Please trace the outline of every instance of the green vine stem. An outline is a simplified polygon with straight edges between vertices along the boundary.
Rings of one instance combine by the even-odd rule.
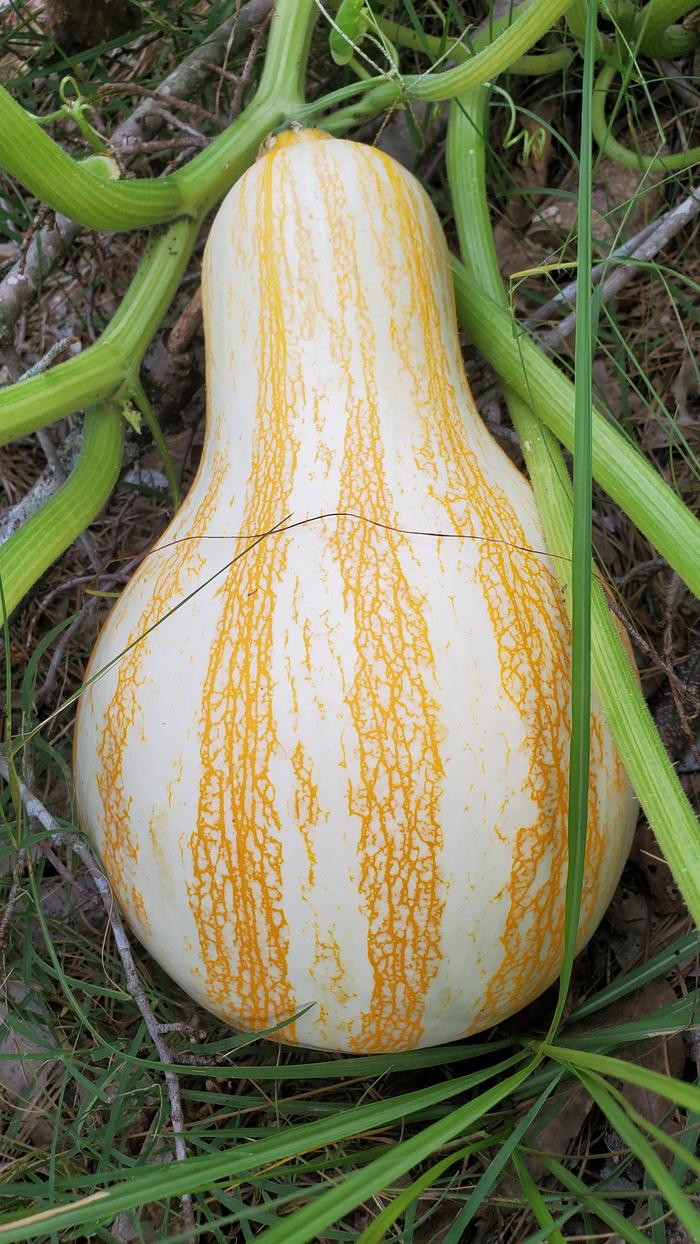
[[[47,425],[82,407],[90,406],[116,396],[122,389],[130,393],[130,384],[137,376],[143,356],[179,285],[198,232],[198,221],[183,218],[150,239],[138,270],[116,314],[99,340],[80,354],[53,368],[0,391],[0,446]]]
[[[672,25],[668,27],[660,39],[655,52],[647,53],[659,57],[674,59],[694,51],[700,44],[700,31],[688,29],[683,26]]]
[[[83,442],[76,466],[62,487],[0,547],[0,575],[8,615],[12,612],[40,576],[70,545],[85,529],[105,504],[115,485],[121,468],[124,420],[116,403],[92,408],[85,416]]]
[[[211,207],[212,195],[220,197],[249,165],[274,120],[279,120],[277,107],[264,102],[277,73],[286,100],[298,100],[302,88],[305,58],[315,15],[313,0],[278,0],[276,23],[271,27],[271,57],[261,79],[262,103],[254,101],[246,112],[224,134],[230,145],[213,160],[199,188],[199,199],[191,215],[153,232],[133,281],[111,323],[95,345],[51,370],[0,392],[0,445],[43,427],[80,408],[114,397],[121,389],[130,395],[144,354],[175,293],[188,262],[203,215]],[[209,156],[218,139],[202,154]],[[272,78],[266,77],[268,64],[272,64]],[[235,130],[236,148],[230,138]],[[105,183],[92,178],[100,188]]]
[[[448,173],[464,265],[457,268],[459,318],[474,341],[474,327],[481,322],[485,306],[499,304],[500,340],[495,340],[490,361],[498,368],[497,358],[507,338],[515,350],[501,374],[508,376],[503,389],[524,454],[549,547],[555,555],[555,568],[569,597],[571,574],[569,567],[572,524],[572,492],[568,472],[555,439],[539,419],[551,414],[564,398],[568,382],[552,387],[557,370],[529,342],[521,357],[500,278],[486,202],[484,174],[484,135],[486,128],[486,91],[472,92],[451,108],[447,150]],[[594,684],[632,783],[696,923],[700,923],[700,882],[692,865],[700,852],[700,829],[647,708],[599,583],[593,582],[591,650]],[[610,428],[612,435],[605,452],[612,456],[628,444]],[[700,523],[694,535],[695,579],[700,577]],[[527,374],[532,382],[535,369],[539,371],[536,383],[513,386],[513,381]],[[692,519],[680,502],[670,508],[676,515],[679,508]],[[485,326],[483,335],[493,336],[493,322]],[[675,525],[670,528],[676,540],[684,538]],[[571,448],[571,432],[564,442]],[[596,419],[596,433],[603,420]],[[477,347],[483,351],[483,337]]]
[[[695,594],[700,598],[700,523],[631,442],[595,408],[593,414],[593,475],[597,482],[627,514]],[[453,259],[452,266],[458,312],[464,327],[474,345],[492,365],[500,377],[537,411],[540,419],[570,451],[574,447],[574,386],[513,321],[510,313],[480,288],[458,260]]]
[[[478,36],[469,47],[459,39],[445,45],[442,38],[429,35],[393,21],[379,18],[378,23],[384,33],[393,43],[420,53],[425,53],[436,59],[443,57],[461,64],[473,59],[475,49],[480,46]],[[571,63],[575,52],[561,43],[561,45],[550,50],[521,56],[510,65],[510,72],[526,76],[544,76],[563,70]]]
[[[566,18],[568,28],[577,40],[583,42],[585,37],[587,14],[587,0],[573,0],[573,3],[567,11]]]
[[[170,219],[186,210],[179,184],[170,178],[110,182],[97,177],[81,163],[71,158],[13,98],[4,87],[0,86],[0,164],[32,193],[55,210],[91,228],[110,230],[137,228]]]
[[[108,182],[98,178],[83,164],[70,158],[42,129],[36,121],[0,86],[0,164],[44,203],[88,227],[112,231],[141,228],[171,220],[183,214],[196,216],[206,212],[228,189],[254,157],[257,147],[269,131],[293,116],[303,104],[303,80],[310,39],[317,13],[314,0],[278,0],[269,38],[266,60],[256,96],[246,110],[212,143],[178,172],[159,179],[132,179]]]
[[[679,19],[697,7],[697,0],[649,0],[638,15],[636,26],[639,36],[637,51],[657,57],[669,54],[668,38],[669,28]],[[687,37],[693,38],[693,33],[681,27],[679,29]],[[671,45],[677,53],[678,43],[677,37]],[[681,48],[681,52],[692,49],[692,45],[687,48]]]
[[[613,137],[606,119],[606,108],[608,92],[619,67],[612,62],[603,66],[599,73],[595,86],[593,102],[592,121],[593,133],[601,153],[628,167],[650,171],[673,171],[687,169],[700,162],[700,146],[690,148],[685,151],[667,155],[645,155],[625,147]]]
[[[142,358],[170,303],[189,260],[204,212],[210,207],[212,195],[223,193],[249,164],[282,105],[294,107],[302,97],[306,60],[316,12],[313,0],[278,0],[265,65],[257,98],[226,134],[235,130],[236,146],[227,147],[219,167],[212,164],[207,178],[199,186],[199,199],[192,217],[181,218],[166,228],[154,231],[128,292],[100,340],[80,355],[59,366],[0,392],[0,444],[27,434],[83,407],[111,401],[91,412],[86,421],[84,446],[75,469],[62,489],[0,549],[0,565],[8,614],[44,571],[89,524],[102,507],[116,481],[121,460],[123,417],[116,413],[123,399],[134,397],[144,403],[138,375]],[[268,100],[278,83],[278,106]]]
[[[401,87],[410,99],[438,102],[454,98],[465,91],[476,88],[507,69],[535,44],[563,15],[573,0],[532,0],[516,10],[510,24],[468,62],[440,73],[413,76],[402,79]],[[381,86],[376,89],[382,93],[388,90],[387,86]],[[395,98],[385,103],[393,103],[398,94]]]
[[[87,168],[70,158],[0,86],[0,163],[44,203],[89,227],[107,230],[139,228],[207,210],[218,200],[252,158],[263,135],[285,121],[303,114],[303,72],[316,13],[314,0],[279,0],[271,30],[264,70],[255,98],[242,115],[221,135],[177,173],[160,179],[99,182]],[[528,0],[509,24],[510,14],[493,27],[501,32],[466,63],[443,73],[381,80],[378,85],[360,83],[369,88],[365,99],[351,108],[352,117],[371,115],[397,102],[404,94],[414,99],[445,100],[484,82],[511,66],[558,20],[573,0]]]
[[[527,0],[513,12],[509,11],[473,40],[474,54],[464,63],[446,71],[404,76],[388,74],[373,85],[371,81],[353,84],[352,93],[369,88],[359,101],[335,113],[323,126],[331,132],[339,133],[408,99],[438,102],[451,99],[467,90],[474,89],[511,67],[553,26],[572,4],[573,0]],[[298,118],[305,122],[340,99],[337,93],[302,109]],[[391,26],[387,24],[386,31],[390,36]]]

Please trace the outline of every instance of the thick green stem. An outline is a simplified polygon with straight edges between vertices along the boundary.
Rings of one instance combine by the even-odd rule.
[[[40,428],[83,406],[114,400],[106,407],[93,410],[86,419],[85,442],[77,467],[60,492],[1,548],[0,565],[8,611],[14,607],[36,579],[92,520],[113,487],[119,470],[123,429],[118,399],[135,394],[145,404],[138,378],[142,358],[171,301],[188,262],[204,214],[248,166],[269,130],[303,102],[303,83],[310,39],[316,15],[314,0],[277,0],[260,89],[250,107],[199,157],[173,178],[150,182],[109,182],[71,161],[5,93],[0,92],[0,158],[9,151],[11,168],[50,204],[86,223],[103,228],[126,228],[180,214],[170,226],[154,231],[127,295],[100,341],[76,358],[0,393],[0,444]],[[18,122],[8,139],[3,121]]]
[[[185,199],[197,213],[206,212],[217,203],[252,162],[263,139],[284,122],[294,119],[304,104],[304,81],[310,41],[318,12],[314,0],[277,0],[260,83],[254,101],[228,129],[174,177],[180,178]]]
[[[615,500],[696,595],[700,598],[700,523],[636,448],[595,409],[593,415],[593,475],[597,482]],[[502,379],[538,412],[539,417],[569,450],[573,450],[574,430],[574,386],[560,371],[514,323],[510,313],[474,284],[474,280],[457,259],[452,264],[458,312],[462,324],[476,347],[489,361]]]
[[[83,407],[91,406],[116,396],[123,382],[123,369],[121,360],[115,351],[105,350],[101,340],[83,352],[50,370],[43,372],[0,391],[0,445],[6,444],[20,437],[25,436]]]
[[[82,407],[91,406],[115,396],[137,374],[144,354],[179,285],[198,232],[198,223],[188,218],[174,223],[149,240],[143,259],[127,293],[109,326],[98,342],[83,352],[52,369],[0,391],[0,445],[41,428]]]
[[[145,226],[175,217],[184,210],[182,191],[174,177],[159,179],[112,181],[95,175],[88,167],[72,159],[9,94],[4,87],[0,86],[0,164],[32,193],[55,210],[89,227],[106,230],[127,229]]]
[[[523,450],[549,547],[556,556],[554,566],[570,600],[570,543],[573,517],[571,483],[558,444],[539,418],[545,419],[570,448],[573,440],[573,396],[569,382],[527,340],[520,351],[499,274],[484,189],[485,92],[478,92],[453,105],[448,132],[447,159],[460,245],[468,266],[456,268],[460,319],[473,339],[478,328],[480,350],[491,344],[490,362],[512,381],[519,379],[518,391],[504,383],[504,392]],[[694,863],[700,856],[700,828],[648,711],[600,585],[594,581],[592,593],[592,627],[591,650],[594,684],[634,788],[696,922],[700,921],[700,877]],[[664,516],[662,521],[681,543],[690,538],[693,547],[685,569],[695,570],[696,590],[700,589],[700,527],[650,467],[637,485],[648,498],[650,511],[661,504]],[[592,455],[596,476],[603,456],[629,458],[628,468],[622,471],[623,490],[632,488],[638,457],[614,430],[596,416],[596,431],[604,430],[605,450]],[[499,304],[499,333],[494,335],[494,320],[483,322],[486,309]],[[682,534],[676,524],[689,519]]]
[[[318,9],[315,0],[276,0],[275,13],[266,50],[265,61],[257,96],[276,100],[291,111],[303,102],[305,74],[313,28],[318,16]]]
[[[636,50],[653,56],[666,55],[666,50],[664,46],[664,36],[671,25],[697,7],[697,0],[650,0],[639,13],[636,25],[640,36]]]
[[[176,292],[185,271],[201,225],[201,220],[184,218],[154,232],[148,240],[141,262],[125,296],[98,344],[120,356],[124,376],[136,374],[145,352],[160,324]]]
[[[124,421],[116,405],[112,404],[94,408],[88,412],[85,419],[83,443],[76,466],[66,482],[54,496],[0,547],[0,573],[8,615],[12,612],[39,577],[70,545],[90,523],[105,504],[117,480],[121,464]]]
[[[379,25],[392,43],[422,53],[428,53],[434,60],[442,57],[460,64],[473,60],[476,51],[487,43],[493,32],[491,28],[468,45],[458,39],[446,45],[440,37],[421,33],[412,28],[387,19],[379,19]],[[522,56],[511,64],[510,72],[527,76],[544,76],[564,69],[572,62],[574,51],[563,44],[548,51]]]
[[[574,0],[568,11],[566,16],[567,24],[571,32],[576,38],[582,42],[585,37],[587,13],[587,0]]]
[[[542,35],[553,26],[572,4],[573,0],[527,0],[514,13],[509,11],[473,41],[474,54],[465,63],[445,71],[387,79],[370,88],[359,102],[335,114],[332,119],[332,132],[341,132],[359,121],[372,117],[406,99],[438,102],[454,98],[466,91],[475,89],[510,67],[533,46]],[[391,37],[392,23],[386,23],[386,32]]]
[[[668,27],[660,38],[655,51],[651,53],[657,57],[663,57],[673,59],[684,56],[693,51],[700,45],[700,30],[687,28],[683,26],[674,25]]]
[[[439,74],[422,75],[402,79],[405,91],[409,98],[438,101],[451,99],[486,82],[508,68],[533,46],[542,35],[554,25],[570,6],[573,0],[533,0],[515,10],[511,23],[469,62]]]
[[[112,231],[144,227],[174,219],[184,214],[199,216],[216,203],[255,156],[256,149],[269,131],[293,115],[303,102],[303,80],[310,38],[317,11],[313,0],[278,0],[270,33],[265,66],[256,98],[240,117],[183,169],[165,178],[110,181],[95,175],[88,167],[71,159],[6,91],[0,86],[0,164],[43,202],[88,227]]]
[[[615,139],[610,131],[606,116],[606,106],[609,89],[616,74],[619,70],[615,64],[605,64],[600,71],[595,85],[592,118],[593,134],[602,154],[628,167],[638,169],[664,172],[686,169],[700,162],[700,146],[690,148],[685,151],[667,155],[646,155],[625,147]]]

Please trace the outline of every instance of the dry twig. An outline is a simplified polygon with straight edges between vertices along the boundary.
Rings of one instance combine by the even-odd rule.
[[[565,304],[572,305],[576,297],[578,285],[578,280],[573,280],[563,287],[551,298],[539,307],[524,320],[525,325],[530,326],[548,319],[555,313],[563,309]],[[657,228],[658,220],[645,226],[615,250],[604,260],[594,266],[591,270],[591,282],[597,282],[607,271],[611,261],[629,257],[643,241]]]
[[[603,281],[599,295],[602,302],[609,301],[640,271],[639,265],[649,262],[667,245],[669,241],[700,213],[700,187],[691,189],[687,197],[661,217],[654,229],[635,249],[630,256],[632,262],[618,266],[610,276]],[[576,320],[575,308],[561,323],[538,339],[540,345],[548,349],[556,348],[574,331]]]

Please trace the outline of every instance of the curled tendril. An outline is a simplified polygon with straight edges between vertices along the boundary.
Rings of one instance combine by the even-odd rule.
[[[90,122],[86,114],[94,111],[94,107],[83,94],[77,80],[71,75],[65,75],[59,84],[59,97],[61,101],[61,107],[50,114],[44,115],[30,114],[39,125],[45,126],[57,120],[65,118],[72,120],[88,143],[92,150],[101,155],[109,154],[110,145]]]
[[[516,106],[510,94],[498,85],[493,85],[492,89],[504,98],[508,109],[509,117],[507,129],[503,141],[503,146],[505,150],[513,148],[522,142],[522,162],[526,167],[531,157],[540,159],[544,151],[546,135],[544,127],[539,126],[530,133],[523,127],[516,133],[518,122]]]

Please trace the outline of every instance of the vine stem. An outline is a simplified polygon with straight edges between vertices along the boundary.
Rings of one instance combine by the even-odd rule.
[[[162,80],[154,93],[148,93],[131,114],[118,124],[111,137],[112,144],[120,147],[120,161],[128,166],[132,156],[132,144],[154,138],[166,121],[159,109],[160,105],[174,100],[178,106],[194,97],[225,57],[239,48],[254,26],[265,21],[272,6],[272,0],[247,0],[233,15],[206,38]],[[17,319],[80,232],[80,225],[57,213],[54,219],[35,231],[28,249],[0,280],[0,347],[12,342]],[[115,89],[122,91],[120,83]]]
[[[314,0],[277,0],[261,80],[253,102],[230,126],[182,169],[164,178],[109,181],[95,175],[91,168],[73,160],[5,90],[0,86],[0,164],[43,202],[87,227],[111,231],[147,227],[185,215],[200,217],[221,197],[249,162],[266,133],[287,118],[291,119],[303,103],[303,81],[310,40],[317,13]]]
[[[607,97],[615,75],[620,71],[620,67],[614,63],[606,63],[600,70],[594,90],[592,117],[593,134],[602,154],[627,167],[649,171],[672,171],[686,169],[700,163],[700,146],[671,154],[646,155],[628,148],[622,144],[612,135],[606,116]]]
[[[411,76],[404,78],[401,85],[404,92],[412,99],[438,102],[451,99],[486,82],[506,69],[523,54],[565,14],[573,0],[530,0],[511,13],[507,13],[505,20],[510,22],[491,42],[466,63],[440,73]],[[390,84],[377,88],[378,92],[388,93]],[[394,98],[385,102],[393,103],[398,96],[394,85]]]
[[[199,221],[183,218],[153,236],[149,241],[137,273],[109,326],[95,344],[50,370],[22,381],[0,392],[0,445],[44,427],[81,407],[114,398],[136,378],[144,354],[177,289],[198,233]]]
[[[389,40],[399,46],[454,61],[458,64],[466,63],[474,58],[475,51],[482,45],[483,39],[478,36],[466,44],[458,39],[445,47],[442,38],[423,33],[390,20],[379,18],[377,23]],[[510,73],[526,76],[542,76],[563,70],[572,62],[574,51],[562,44],[555,48],[535,54],[522,56],[509,65]],[[490,28],[485,33],[490,34]]]
[[[265,69],[255,99],[219,140],[202,154],[210,160],[193,182],[183,178],[193,213],[152,234],[135,278],[109,326],[95,345],[46,374],[37,375],[0,393],[0,444],[35,431],[85,405],[98,407],[90,415],[84,445],[75,471],[58,493],[4,544],[0,558],[0,572],[3,576],[8,614],[41,574],[66,549],[102,507],[115,484],[120,464],[123,429],[118,407],[123,398],[140,395],[139,372],[142,358],[174,295],[190,257],[204,212],[244,172],[271,126],[279,123],[285,108],[295,108],[303,98],[303,85],[309,44],[316,16],[314,0],[279,0],[269,39]],[[97,188],[105,184],[94,177]]]
[[[517,62],[569,9],[574,0],[527,0],[513,12],[509,7],[506,13],[494,21],[472,41],[473,54],[466,62],[446,71],[396,77],[388,75],[377,84],[359,82],[344,90],[355,93],[369,87],[362,99],[335,113],[325,126],[330,132],[341,133],[361,121],[372,117],[404,100],[445,101],[482,85]],[[338,92],[303,109],[299,119],[306,121],[342,97]],[[388,24],[385,31],[390,35],[392,27]]]
[[[669,45],[669,29],[673,23],[697,7],[697,0],[649,0],[638,15],[636,26],[639,33],[637,51],[656,57],[664,55],[672,49],[676,51],[679,45],[675,41]],[[679,27],[679,31],[692,40],[692,32]]]
[[[676,571],[696,596],[700,597],[700,523],[633,444],[595,408],[593,414],[593,476]],[[546,357],[515,322],[503,303],[484,291],[460,262],[453,258],[452,267],[459,318],[474,346],[486,357],[502,380],[518,393],[525,402],[538,412],[539,418],[569,450],[573,450],[574,426],[574,387],[553,362]]]
[[[76,466],[60,489],[0,547],[0,577],[8,616],[40,576],[53,562],[86,528],[108,499],[117,480],[121,466],[124,422],[120,411],[116,405],[97,406],[88,412],[85,419],[83,442]]]
[[[209,210],[236,178],[231,169],[252,156],[263,135],[283,121],[303,115],[303,77],[316,11],[314,0],[278,0],[260,84],[253,102],[229,128],[183,168],[165,178],[104,182],[70,158],[0,86],[0,163],[33,193],[53,208],[87,226],[111,231],[147,226]],[[368,88],[366,98],[354,107],[360,116],[373,115],[407,95],[410,99],[442,101],[481,84],[513,65],[565,12],[574,0],[526,0],[511,18],[510,12],[493,28],[499,30],[494,39],[488,30],[483,48],[465,64],[443,72],[359,84]]]
[[[215,198],[223,194],[248,167],[264,137],[281,118],[284,105],[292,106],[301,98],[306,56],[316,14],[313,0],[279,0],[271,30],[266,68],[252,105],[201,156],[207,158],[208,173],[198,164],[194,174],[199,196],[191,215],[175,221],[164,231],[153,233],[135,277],[113,320],[97,343],[46,374],[0,392],[0,445],[32,432],[86,405],[92,405],[114,397],[130,378],[135,378],[146,349],[176,291],[194,245],[201,220]],[[106,183],[89,174],[96,186],[127,189],[138,183]],[[275,81],[282,92],[281,100],[274,101]]]

